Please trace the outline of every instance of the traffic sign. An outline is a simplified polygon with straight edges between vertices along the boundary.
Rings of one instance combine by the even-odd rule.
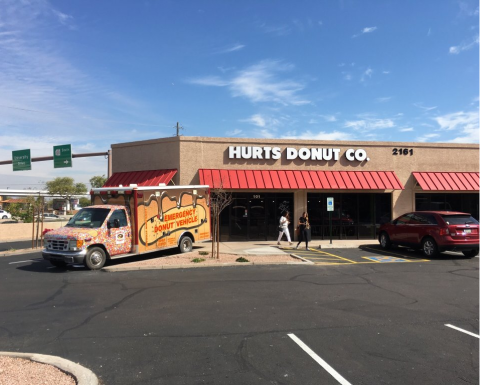
[[[13,171],[18,171],[31,170],[31,158],[30,149],[26,149],[24,150],[12,151],[12,157]]]
[[[54,168],[59,168],[72,167],[72,159],[71,146],[69,143],[68,145],[64,145],[54,146],[53,148],[54,156],[53,154],[54,164]]]
[[[332,197],[327,197],[327,211],[334,211],[334,198]]]

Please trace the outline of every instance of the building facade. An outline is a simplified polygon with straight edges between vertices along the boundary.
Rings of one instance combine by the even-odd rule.
[[[208,184],[213,189],[222,189],[232,193],[234,201],[222,214],[221,221],[222,240],[274,240],[278,235],[278,221],[282,212],[289,210],[292,220],[290,232],[304,211],[308,211],[314,239],[334,238],[373,239],[380,224],[411,210],[445,210],[470,212],[475,218],[479,219],[479,145],[459,144],[385,142],[353,142],[297,140],[194,137],[179,136],[167,138],[116,144],[112,145],[111,160],[112,175],[105,186],[127,185],[131,183],[144,184],[172,183],[177,185]],[[333,212],[327,209],[327,198],[333,198]]]

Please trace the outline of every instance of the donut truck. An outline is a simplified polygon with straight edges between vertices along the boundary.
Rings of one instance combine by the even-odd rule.
[[[211,241],[209,195],[209,185],[189,186],[138,186],[133,184],[128,187],[105,187],[92,189],[90,193],[92,205],[79,210],[64,227],[46,232],[44,239],[45,248],[42,252],[43,257],[56,267],[64,267],[69,264],[82,264],[92,270],[101,269],[108,260],[136,256],[167,249],[178,248],[183,253],[192,251],[194,242]]]

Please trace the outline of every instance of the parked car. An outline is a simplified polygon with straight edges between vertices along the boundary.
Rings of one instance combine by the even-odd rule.
[[[34,217],[36,218],[34,219],[39,219],[41,220],[43,216],[43,220],[45,221],[52,220],[65,220],[66,218],[58,216],[59,215],[48,213],[44,213]]]
[[[426,257],[433,257],[444,251],[460,251],[467,257],[472,258],[479,253],[479,222],[468,213],[444,211],[418,211],[405,214],[390,222],[382,225],[379,229],[379,241],[382,248],[387,249],[394,245],[398,245],[421,249]]]
[[[0,208],[0,219],[11,219],[11,214],[8,212],[4,210],[1,210]]]

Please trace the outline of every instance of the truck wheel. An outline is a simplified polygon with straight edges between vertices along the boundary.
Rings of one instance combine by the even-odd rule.
[[[93,270],[97,270],[101,269],[104,265],[106,261],[106,256],[105,252],[102,248],[98,247],[93,247],[89,249],[88,249],[87,253],[85,257],[84,264],[88,269]]]
[[[392,247],[391,242],[387,233],[386,232],[382,232],[380,235],[380,239],[379,240],[380,244],[383,249],[388,249]]]
[[[479,254],[479,249],[472,249],[474,250],[462,251],[465,257],[470,258],[472,258]]]
[[[191,252],[193,248],[193,243],[192,239],[188,236],[183,236],[185,237],[182,237],[179,243],[179,248],[181,253],[184,253]]]
[[[50,263],[54,266],[59,268],[63,268],[66,267],[66,263],[63,261],[54,260],[50,260]]]
[[[427,237],[422,242],[422,250],[425,256],[428,257],[436,257],[439,253],[438,247],[436,243],[433,238]]]

